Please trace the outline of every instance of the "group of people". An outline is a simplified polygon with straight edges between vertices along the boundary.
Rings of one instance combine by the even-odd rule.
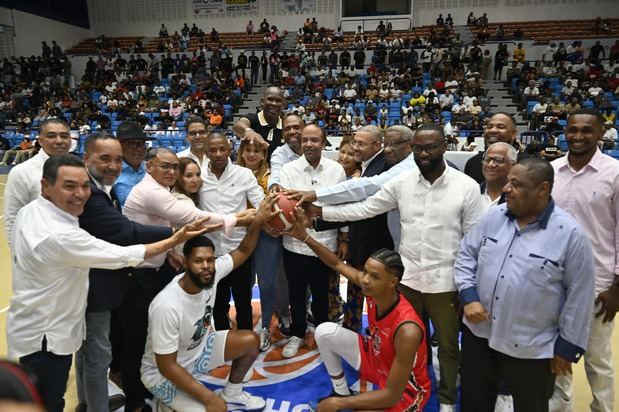
[[[592,409],[613,410],[613,384],[609,342],[619,304],[619,285],[615,267],[619,163],[598,151],[597,142],[603,132],[603,117],[594,110],[582,109],[571,114],[565,132],[570,149],[567,155],[550,163],[515,150],[516,124],[510,114],[492,114],[484,131],[486,149],[468,160],[463,174],[445,160],[446,141],[443,127],[428,123],[415,130],[398,124],[383,131],[372,125],[364,126],[342,143],[338,163],[322,154],[327,141],[324,129],[293,114],[282,117],[285,99],[280,88],[270,87],[264,93],[260,112],[242,116],[232,128],[242,143],[233,164],[231,143],[196,116],[187,121],[188,150],[177,154],[166,148],[145,149],[148,137],[135,122],[121,123],[115,136],[101,131],[88,135],[83,161],[69,154],[69,126],[61,119],[47,119],[41,126],[39,154],[11,170],[5,191],[4,218],[12,256],[14,293],[7,318],[8,354],[36,372],[40,391],[48,411],[62,411],[71,359],[75,352],[79,410],[106,410],[122,402],[127,410],[144,410],[148,396],[176,411],[225,410],[226,403],[247,410],[263,409],[265,401],[243,390],[243,380],[260,352],[269,349],[274,326],[288,338],[281,355],[292,359],[305,344],[310,320],[315,327],[314,337],[333,386],[333,392],[310,407],[319,410],[422,410],[431,395],[427,364],[430,320],[437,336],[439,368],[438,397],[442,411],[455,411],[460,374],[462,411],[490,411],[512,401],[515,412],[558,410],[571,401],[570,364],[584,357],[594,398]],[[277,215],[271,210],[279,195],[297,201],[291,229],[283,233],[266,224]],[[233,364],[225,387],[217,394],[206,388],[195,377],[229,361]],[[342,358],[378,389],[359,394],[351,393],[342,370]],[[262,320],[253,331],[251,289],[257,276]],[[108,369],[116,381],[121,382],[125,398],[107,396]],[[349,279],[346,303],[338,296],[339,274]],[[367,299],[369,330],[362,329],[363,297]],[[229,314],[230,295],[237,309],[233,328]]]

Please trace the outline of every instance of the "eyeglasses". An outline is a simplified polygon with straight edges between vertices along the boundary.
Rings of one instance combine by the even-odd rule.
[[[355,147],[355,146],[363,149],[371,145],[373,143],[367,143],[361,142],[357,140],[352,140],[350,144],[351,144],[351,146]]]
[[[413,153],[418,154],[420,154],[425,151],[428,154],[434,151],[443,146],[443,143],[437,143],[439,144],[421,145],[413,145],[412,148]]]
[[[484,157],[481,161],[483,165],[487,165],[491,163],[492,162],[497,166],[502,166],[506,164],[508,160],[504,157]]]
[[[130,148],[139,149],[147,147],[145,141],[141,140],[126,140],[122,143],[126,146]]]
[[[205,136],[209,133],[208,132],[207,130],[195,130],[197,131],[193,131],[186,133],[190,136],[196,136],[200,135]]]
[[[399,140],[397,141],[393,141],[388,143],[384,143],[384,147],[385,149],[389,147],[397,147],[403,144],[408,142],[408,140]]]
[[[156,165],[161,168],[162,171],[167,172],[171,170],[178,172],[179,170],[179,164],[161,163],[153,163]]]

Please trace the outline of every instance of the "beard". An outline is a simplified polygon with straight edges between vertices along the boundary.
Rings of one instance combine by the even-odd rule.
[[[207,290],[213,287],[215,278],[215,273],[213,272],[211,277],[209,281],[205,283],[201,279],[199,275],[192,272],[191,270],[187,269],[186,272],[194,285],[204,290]]]
[[[438,168],[444,161],[443,158],[436,158],[434,159],[426,159],[430,161],[429,162],[428,164],[422,165],[420,160],[415,159],[415,161],[419,169],[422,174],[433,171],[433,170]]]

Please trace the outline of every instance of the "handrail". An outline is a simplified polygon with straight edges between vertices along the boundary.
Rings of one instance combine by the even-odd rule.
[[[378,22],[382,20],[386,24],[391,21],[391,22],[400,20],[404,20],[408,21],[408,28],[405,30],[411,30],[412,26],[412,19],[409,17],[384,18],[377,17],[379,18],[375,18],[341,19],[339,25],[342,29],[344,23],[351,23],[355,24],[354,28],[350,31],[355,31],[360,22],[365,33],[366,29],[365,23],[373,21]]]

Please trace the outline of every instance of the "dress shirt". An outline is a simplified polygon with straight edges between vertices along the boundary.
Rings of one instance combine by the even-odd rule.
[[[535,222],[521,229],[517,221],[504,204],[491,208],[480,221],[463,239],[454,269],[454,274],[462,302],[466,304],[477,301],[481,303],[489,313],[490,319],[478,323],[464,322],[476,336],[487,339],[491,348],[513,357],[524,359],[550,359],[556,354],[575,363],[584,352],[588,339],[594,298],[593,257],[589,241],[575,220],[566,212],[555,206],[552,200]]]
[[[293,151],[288,144],[285,144],[276,148],[271,156],[270,161],[270,176],[268,182],[268,188],[275,184],[280,184],[280,176],[281,168],[286,164],[292,161],[297,159],[301,156]]]
[[[43,337],[47,339],[47,350],[57,355],[70,355],[80,348],[85,332],[85,313],[87,301],[89,268],[116,269],[136,265],[144,259],[145,247],[141,245],[122,247],[95,238],[79,227],[77,218],[63,211],[46,199],[40,197],[20,210],[15,221],[12,255],[13,291],[7,321],[8,354],[10,358],[18,358],[41,350]]]
[[[317,200],[325,204],[337,204],[353,202],[363,200],[379,191],[382,186],[403,172],[413,169],[417,169],[412,152],[411,154],[388,170],[378,175],[347,180],[339,184],[327,187],[322,187],[315,189]]]
[[[206,167],[208,163],[208,157],[204,153],[201,159],[192,152],[190,147],[176,154],[178,158],[188,157],[196,161],[200,167],[202,169],[207,168]]]
[[[122,207],[125,203],[128,196],[133,187],[137,185],[144,178],[146,171],[145,166],[145,162],[141,163],[137,171],[131,166],[123,160],[122,165],[122,172],[114,184],[114,189],[120,205]]]
[[[190,223],[201,218],[210,217],[208,224],[217,224],[223,222],[226,230],[231,230],[230,228],[236,224],[236,216],[225,216],[221,214],[206,212],[176,199],[167,187],[156,181],[148,172],[142,180],[131,191],[123,208],[123,214],[131,220],[145,225],[175,227]],[[165,261],[166,253],[162,253],[145,260],[139,267],[146,268],[160,268]]]
[[[553,197],[557,205],[572,215],[587,235],[592,245],[595,264],[595,272],[596,294],[610,288],[615,275],[619,275],[619,162],[609,156],[603,154],[598,150],[587,165],[577,172],[570,167],[567,155],[556,160],[551,163],[555,171],[555,180],[553,190]]]
[[[339,163],[322,156],[319,163],[315,168],[309,164],[304,155],[302,157],[283,166],[281,173],[281,183],[283,187],[290,188],[297,190],[314,190],[319,187],[333,185],[346,180],[346,175],[344,169]],[[308,229],[308,233],[318,241],[332,251],[337,250],[337,229],[317,232],[312,229]],[[284,248],[292,252],[309,256],[317,256],[305,243],[290,236],[284,236],[283,243]],[[315,203],[320,206],[321,202]]]
[[[432,185],[423,177],[418,169],[410,170],[387,182],[380,191],[362,202],[339,206],[328,206],[323,208],[323,219],[330,221],[354,221],[372,217],[398,207],[400,212],[401,241],[398,248],[405,267],[402,284],[423,293],[442,293],[456,290],[453,275],[453,264],[455,260],[459,243],[463,236],[479,218],[482,212],[479,185],[464,174],[446,165],[444,172]]]
[[[207,211],[234,214],[247,209],[248,202],[257,209],[265,196],[264,191],[259,185],[253,173],[250,169],[234,164],[228,159],[228,163],[219,180],[207,165],[202,174],[203,183],[200,192],[200,209]],[[214,242],[216,256],[222,256],[229,253],[239,245],[246,233],[246,227],[235,227],[225,233],[221,231],[213,232],[206,235]]]
[[[4,193],[4,217],[6,237],[10,247],[12,248],[12,231],[16,216],[20,209],[37,198],[41,192],[41,186],[40,182],[42,177],[44,163],[50,157],[42,148],[34,157],[12,168],[8,175]]]

